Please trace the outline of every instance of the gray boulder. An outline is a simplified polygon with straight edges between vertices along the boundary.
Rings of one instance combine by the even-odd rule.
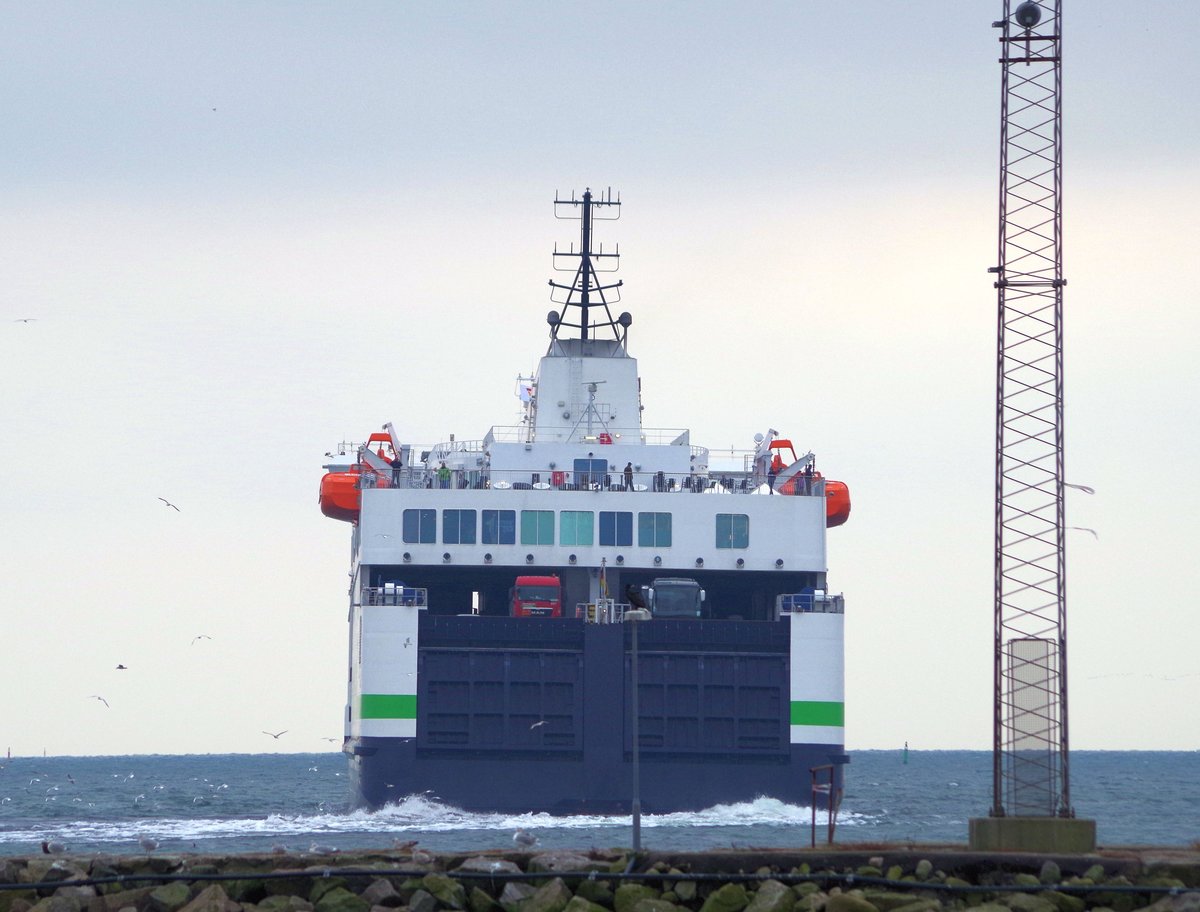
[[[824,905],[824,912],[879,912],[872,904],[859,893],[833,893],[829,896]]]
[[[571,892],[562,879],[557,877],[539,887],[521,906],[521,912],[562,912],[573,897]]]
[[[710,893],[701,907],[701,912],[740,912],[747,907],[750,901],[750,897],[741,883],[727,883]]]
[[[444,874],[438,873],[429,873],[422,878],[422,887],[437,899],[440,904],[450,909],[461,910],[466,908],[466,892],[463,884]]]
[[[758,887],[745,912],[792,912],[796,901],[796,894],[786,885],[778,881],[772,879],[761,882]]]
[[[156,912],[175,912],[188,903],[191,898],[190,888],[186,883],[177,881],[164,884],[152,890],[148,896],[149,908]]]
[[[369,912],[369,904],[347,888],[339,886],[323,894],[314,904],[314,912]]]
[[[535,892],[535,888],[526,883],[511,881],[506,883],[498,899],[499,903],[506,912],[518,912],[521,904]]]
[[[360,894],[361,898],[371,906],[377,906],[396,907],[404,904],[399,894],[390,880],[383,878],[377,878]]]

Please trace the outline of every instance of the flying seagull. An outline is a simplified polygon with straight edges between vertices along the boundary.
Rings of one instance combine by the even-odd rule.
[[[171,508],[178,512],[181,512],[179,507],[172,503],[166,499],[161,497],[156,498],[166,505]]]
[[[103,703],[107,707],[109,707],[109,704],[107,700],[101,696],[97,695],[91,695],[90,697],[98,700]]]
[[[115,670],[128,670],[126,665],[121,664],[119,663],[115,668]]]
[[[158,841],[143,835],[138,840],[140,846],[148,853],[155,851],[158,846]]]
[[[1071,526],[1067,529],[1072,529],[1087,532],[1091,534],[1095,538],[1098,540],[1098,532],[1095,530],[1090,528],[1077,526]]]
[[[1082,491],[1082,492],[1090,495],[1095,493],[1095,489],[1090,486],[1063,482],[1064,486],[1070,488]]]
[[[19,322],[27,324],[31,322],[35,322],[38,318],[17,318],[11,322]]]
[[[211,641],[212,637],[207,635],[197,635],[192,639],[191,644],[193,644],[197,641],[203,639]]]
[[[546,720],[543,719],[534,723],[530,725],[530,730],[534,730],[538,728],[547,724]]]
[[[281,735],[287,732],[289,730],[283,730],[278,733],[272,733],[264,730],[262,733],[266,734],[277,740],[279,739]]]
[[[49,840],[44,840],[40,843],[43,854],[62,854],[65,850],[65,845],[60,842]]]

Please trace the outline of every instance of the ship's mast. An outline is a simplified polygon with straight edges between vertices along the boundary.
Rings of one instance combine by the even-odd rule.
[[[625,312],[615,320],[608,306],[619,302],[622,280],[606,285],[599,282],[598,273],[615,272],[618,267],[619,247],[606,254],[601,244],[598,250],[593,250],[593,221],[619,219],[621,201],[613,198],[611,189],[604,195],[595,198],[590,189],[586,189],[580,200],[573,193],[569,199],[555,198],[555,215],[562,219],[579,219],[581,223],[580,249],[576,251],[573,243],[567,251],[559,251],[556,244],[553,255],[556,270],[576,273],[570,286],[550,280],[552,300],[563,307],[562,313],[551,311],[548,320],[551,326],[552,346],[563,326],[578,329],[580,339],[587,340],[593,330],[603,327],[609,328],[617,340],[622,342],[631,320]],[[593,323],[591,309],[603,307],[604,319]],[[560,258],[579,261],[577,265],[559,266]],[[578,308],[578,323],[570,320],[572,307]]]

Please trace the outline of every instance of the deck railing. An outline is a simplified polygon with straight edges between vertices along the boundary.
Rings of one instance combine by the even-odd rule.
[[[404,467],[397,473],[378,475],[369,470],[361,473],[360,488],[419,488],[570,491],[588,492],[609,491],[653,492],[675,494],[731,494],[805,496],[825,497],[824,479],[801,475],[773,487],[768,479],[757,478],[751,473],[727,472],[702,475],[658,471],[587,473],[558,470],[531,471],[523,470],[496,470],[488,467],[439,469],[421,466],[414,468]]]

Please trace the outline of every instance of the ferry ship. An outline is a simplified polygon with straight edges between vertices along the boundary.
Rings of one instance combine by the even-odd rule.
[[[693,442],[688,429],[644,427],[638,363],[629,350],[630,313],[615,313],[623,282],[614,279],[620,251],[594,244],[595,228],[620,216],[620,197],[589,192],[555,200],[555,215],[579,220],[579,241],[553,253],[565,281],[552,281],[548,347],[534,376],[517,379],[519,424],[493,427],[477,439],[418,443],[389,422],[325,466],[319,500],[323,515],[351,524],[348,680],[344,741],[357,806],[375,808],[416,793],[471,811],[609,813],[628,811],[635,783],[645,812],[692,810],[769,796],[797,805],[829,806],[841,792],[844,766],[843,597],[827,589],[826,529],[846,522],[851,507],[847,486],[817,472],[814,454],[773,429],[730,429],[744,449],[711,449]]]

